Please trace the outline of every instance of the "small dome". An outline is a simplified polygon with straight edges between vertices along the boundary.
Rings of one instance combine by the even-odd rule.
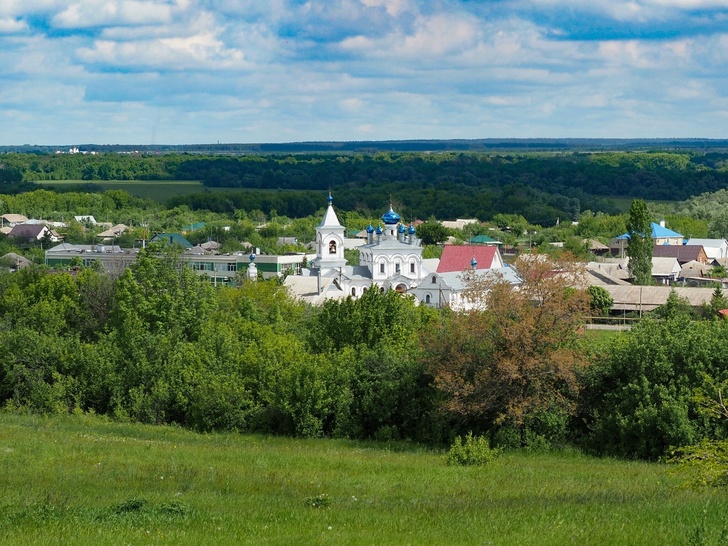
[[[333,198],[330,192],[329,193],[327,199],[329,205],[332,205],[333,199]]]
[[[405,229],[404,225],[400,224],[398,228],[398,232],[402,234],[404,234],[406,231],[406,227]]]
[[[410,225],[408,229],[408,233],[411,235],[414,235],[416,232],[416,230],[414,226],[412,225]]]
[[[387,213],[385,213],[382,217],[383,222],[388,225],[395,224],[399,223],[400,219],[400,215],[393,211],[391,206]]]
[[[473,269],[476,269],[478,261],[473,257],[470,264]]]
[[[369,224],[366,229],[366,232],[370,234],[375,232],[373,231],[375,231],[373,226],[371,225],[373,224]]]
[[[255,254],[253,253],[252,252],[249,256],[249,258],[250,262],[254,262],[255,258]]]
[[[381,225],[376,228],[376,233],[377,235],[381,235],[383,232]]]

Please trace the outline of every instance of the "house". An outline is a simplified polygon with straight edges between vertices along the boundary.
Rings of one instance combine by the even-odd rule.
[[[651,222],[651,233],[653,245],[682,245],[684,240],[682,235],[665,227],[665,222],[661,221],[659,224]],[[629,243],[629,233],[625,233],[612,240],[610,244],[610,251],[614,254],[624,257],[626,249]]]
[[[676,258],[681,265],[691,261],[696,261],[702,264],[708,264],[709,260],[702,246],[690,245],[692,246],[682,245],[666,245],[654,245],[652,253],[653,257],[666,258]]]
[[[487,279],[495,281],[505,281],[520,287],[522,281],[515,269],[506,266],[496,268],[461,271],[435,272],[428,274],[424,280],[415,288],[407,292],[414,295],[418,302],[429,307],[438,308],[448,307],[456,311],[465,311],[473,309],[479,306],[479,302],[468,298],[467,291],[470,286],[472,276],[476,277],[476,282]]]
[[[23,269],[31,265],[31,261],[26,258],[15,253],[10,252],[0,257],[0,267],[6,267],[13,271]]]
[[[79,223],[84,224],[92,225],[96,225],[97,223],[93,215],[81,215],[79,216],[74,216],[74,220]]]
[[[44,224],[16,224],[6,236],[28,241],[39,241],[46,238],[52,242],[58,242],[60,238],[57,233],[54,232]]]
[[[724,239],[711,239],[691,238],[687,241],[686,246],[702,246],[709,261],[717,260],[728,257],[728,242]]]
[[[600,286],[609,285],[632,285],[628,281],[629,277],[628,266],[628,260],[626,259],[613,260],[602,262],[588,262],[586,270],[589,285],[596,285]]]
[[[465,226],[473,224],[479,224],[479,220],[475,219],[457,219],[454,221],[443,221],[439,223],[443,226],[449,229],[463,229]]]
[[[52,268],[67,267],[79,261],[84,267],[91,267],[95,261],[108,273],[119,273],[135,261],[138,254],[139,249],[124,249],[115,245],[79,245],[67,243],[61,243],[45,251],[45,263],[47,267]]]
[[[670,293],[674,290],[678,297],[686,299],[692,307],[700,307],[704,304],[709,304],[714,292],[715,288],[699,288],[668,286],[603,285],[603,287],[613,298],[612,312],[649,312],[666,303]]]
[[[664,285],[671,285],[676,282],[680,274],[681,266],[676,258],[664,257],[653,257],[651,274],[656,283]]]
[[[181,235],[177,233],[159,233],[151,239],[150,243],[161,242],[171,245],[174,244],[180,245],[186,249],[192,248],[193,246],[188,240]]]
[[[8,227],[12,228],[17,224],[21,224],[26,222],[29,220],[26,216],[19,214],[4,214],[1,218],[0,223],[2,227]]]
[[[128,228],[128,226],[121,224],[117,224],[108,229],[97,234],[96,237],[101,239],[105,241],[110,241],[118,237],[124,233]]]
[[[467,245],[448,245],[443,247],[443,251],[437,269],[437,273],[456,272],[460,273],[471,269],[475,260],[475,270],[501,268],[505,266],[497,246]]]
[[[477,235],[477,236],[470,238],[469,241],[470,244],[491,245],[503,245],[503,242],[497,240],[492,238],[485,235]]]

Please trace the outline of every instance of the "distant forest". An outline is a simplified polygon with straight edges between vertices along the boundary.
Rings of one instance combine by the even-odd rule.
[[[79,180],[80,184],[65,189],[95,191],[94,180],[199,180],[205,186],[232,190],[176,196],[167,206],[187,205],[194,210],[207,209],[216,212],[233,212],[237,209],[271,211],[290,217],[304,217],[315,213],[321,206],[321,192],[333,191],[338,206],[345,210],[376,211],[391,200],[406,219],[476,217],[484,221],[498,214],[521,214],[531,223],[546,226],[561,220],[577,220],[582,210],[619,214],[614,198],[681,201],[697,195],[728,188],[728,151],[698,151],[683,151],[511,152],[505,153],[464,151],[345,153],[256,153],[223,155],[191,153],[127,154],[118,153],[62,154],[8,153],[0,156],[0,193],[13,193],[35,188],[34,181]]]

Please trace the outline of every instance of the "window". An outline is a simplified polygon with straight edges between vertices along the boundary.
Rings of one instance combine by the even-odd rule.
[[[336,242],[335,241],[331,241],[329,244],[329,254],[336,254],[337,250]]]
[[[431,282],[432,284],[436,284],[437,282],[436,276],[434,275],[433,274]]]
[[[398,262],[396,262],[395,267],[395,273],[399,274],[401,270],[400,269],[400,263]]]
[[[356,289],[357,288],[353,287],[351,289],[351,296],[354,297],[356,296]]]
[[[425,302],[426,304],[430,304],[431,302],[431,298],[430,294],[427,294],[425,297]]]
[[[380,262],[380,273],[383,274],[385,273],[385,266],[384,262]]]
[[[413,261],[411,262],[410,263],[410,273],[415,273],[415,262]]]
[[[237,271],[237,263],[227,263],[227,271],[232,272]]]

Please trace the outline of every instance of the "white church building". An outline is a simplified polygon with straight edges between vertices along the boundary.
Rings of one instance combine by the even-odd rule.
[[[412,294],[420,303],[435,307],[449,306],[462,309],[468,306],[461,301],[461,293],[465,286],[464,278],[465,271],[438,272],[437,263],[431,264],[422,258],[422,250],[414,226],[404,226],[399,215],[391,207],[382,217],[382,223],[375,229],[371,224],[366,228],[367,238],[366,244],[359,246],[359,266],[348,266],[344,255],[345,237],[345,227],[341,225],[333,207],[333,198],[329,195],[327,208],[322,220],[316,228],[316,257],[311,261],[310,268],[302,271],[302,275],[289,275],[284,282],[294,296],[318,306],[328,299],[359,298],[367,289],[374,288],[383,291],[394,290],[398,292]],[[497,247],[489,247],[487,264],[477,268],[476,274],[490,274],[497,271],[513,282],[517,281],[515,271],[504,265]],[[485,247],[473,247],[473,263],[476,256]],[[460,247],[460,255],[466,249]]]

